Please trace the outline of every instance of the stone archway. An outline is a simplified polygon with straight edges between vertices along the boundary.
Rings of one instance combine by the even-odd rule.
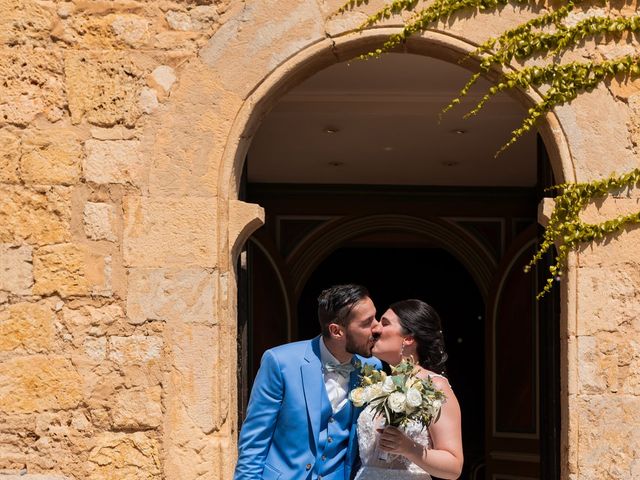
[[[218,180],[218,192],[221,200],[226,197],[232,205],[237,197],[240,174],[248,148],[262,118],[287,90],[319,70],[334,63],[348,59],[367,51],[397,29],[389,28],[365,32],[361,34],[347,34],[317,41],[300,50],[268,75],[260,79],[243,103],[233,124],[224,150]],[[562,181],[575,181],[576,175],[565,133],[557,116],[549,114],[539,130],[548,148],[551,163],[557,178]],[[420,38],[414,39],[405,46],[406,52],[423,55],[427,55],[453,62],[457,61],[473,49],[473,43],[439,32],[428,32]],[[573,295],[569,294],[567,287],[563,285],[565,302],[563,310],[564,314],[572,310],[571,306]],[[536,98],[536,93],[522,94],[520,101],[526,104]],[[221,253],[233,237],[222,236],[219,246]],[[234,312],[233,295],[228,296],[227,314]],[[233,259],[238,254],[238,250],[230,249],[228,258]],[[238,248],[242,241],[234,241]],[[229,283],[228,287],[232,292],[233,284]],[[568,445],[565,431],[564,444]],[[574,278],[571,271],[567,277]],[[219,204],[224,210],[224,203]],[[220,212],[222,219],[225,212]],[[566,402],[564,406],[566,412],[567,406]]]

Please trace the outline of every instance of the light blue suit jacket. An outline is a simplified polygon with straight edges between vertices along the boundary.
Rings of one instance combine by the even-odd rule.
[[[292,343],[273,348],[264,353],[252,390],[245,421],[242,427],[239,442],[239,455],[234,480],[300,480],[315,477],[314,470],[317,457],[317,445],[321,424],[321,396],[324,385],[320,355],[320,336],[310,340]],[[355,423],[360,410],[354,407],[347,453],[343,472],[323,478],[330,480],[349,480],[357,454],[357,443]],[[350,389],[358,384],[359,370],[351,374]],[[361,363],[370,363],[380,368],[378,359],[367,359],[357,356]]]

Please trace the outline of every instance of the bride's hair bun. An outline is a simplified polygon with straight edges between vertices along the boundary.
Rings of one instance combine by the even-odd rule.
[[[438,374],[446,374],[445,364],[448,357],[446,352],[440,317],[432,307],[423,301],[415,299],[410,299],[394,303],[389,307],[399,318],[404,334],[413,336],[416,341],[419,364],[423,367]]]

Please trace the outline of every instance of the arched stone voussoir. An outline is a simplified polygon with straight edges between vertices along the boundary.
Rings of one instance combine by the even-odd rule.
[[[289,58],[309,46],[326,38],[324,18],[317,3],[306,0],[256,0],[247,3],[214,34],[199,54],[202,61],[213,69],[220,83],[228,90],[244,98],[248,97],[270,72]]]

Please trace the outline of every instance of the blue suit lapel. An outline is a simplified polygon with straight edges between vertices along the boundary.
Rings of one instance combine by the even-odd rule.
[[[324,383],[322,373],[322,367],[320,359],[320,350],[319,341],[320,337],[316,337],[310,342],[305,355],[305,360],[301,366],[301,372],[306,405],[310,424],[312,428],[314,445],[317,449],[317,442],[320,433],[321,413],[321,396]]]

